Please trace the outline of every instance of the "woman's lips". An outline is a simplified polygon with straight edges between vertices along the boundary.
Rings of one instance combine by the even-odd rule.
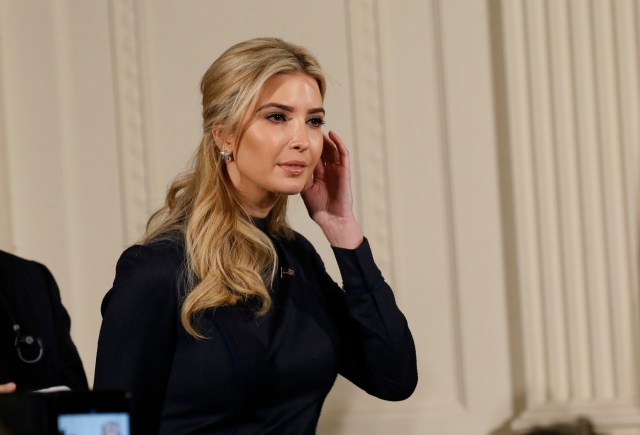
[[[292,175],[297,176],[301,175],[305,170],[307,166],[305,162],[295,161],[289,161],[278,164],[283,170]]]

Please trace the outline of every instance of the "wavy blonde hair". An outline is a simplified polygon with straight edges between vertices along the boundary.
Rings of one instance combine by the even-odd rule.
[[[267,80],[277,74],[303,72],[317,81],[323,100],[326,88],[325,77],[316,58],[304,48],[276,38],[256,38],[236,44],[223,53],[207,70],[201,81],[203,129],[203,136],[194,156],[190,169],[176,178],[169,187],[164,205],[150,217],[142,243],[179,236],[184,239],[187,263],[186,295],[181,306],[181,321],[186,331],[194,337],[203,338],[194,323],[194,316],[207,309],[252,301],[258,314],[264,314],[272,307],[269,293],[275,274],[277,254],[271,240],[251,222],[251,218],[243,209],[220,154],[221,150],[212,137],[212,131],[216,129],[220,144],[230,137],[240,138],[242,134],[242,121],[249,107]],[[279,195],[268,217],[268,232],[278,237],[291,238],[293,233],[286,220],[288,195]]]

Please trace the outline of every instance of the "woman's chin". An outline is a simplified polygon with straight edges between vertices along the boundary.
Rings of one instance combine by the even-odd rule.
[[[281,193],[286,195],[293,196],[301,193],[303,189],[301,188],[299,189],[293,189],[282,192]]]
[[[294,195],[298,194],[302,192],[304,188],[304,184],[294,184],[286,186],[282,186],[282,188],[278,193],[289,195]]]

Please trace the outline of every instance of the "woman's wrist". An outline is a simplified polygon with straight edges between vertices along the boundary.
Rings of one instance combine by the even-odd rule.
[[[337,218],[320,225],[325,236],[333,247],[348,249],[354,249],[358,247],[364,239],[364,235],[360,226],[354,218]]]

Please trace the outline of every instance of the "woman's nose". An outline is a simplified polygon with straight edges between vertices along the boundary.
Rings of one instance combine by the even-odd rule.
[[[291,123],[292,127],[292,134],[289,145],[291,149],[296,149],[302,151],[308,148],[310,144],[309,134],[308,134],[306,121],[297,121]]]

